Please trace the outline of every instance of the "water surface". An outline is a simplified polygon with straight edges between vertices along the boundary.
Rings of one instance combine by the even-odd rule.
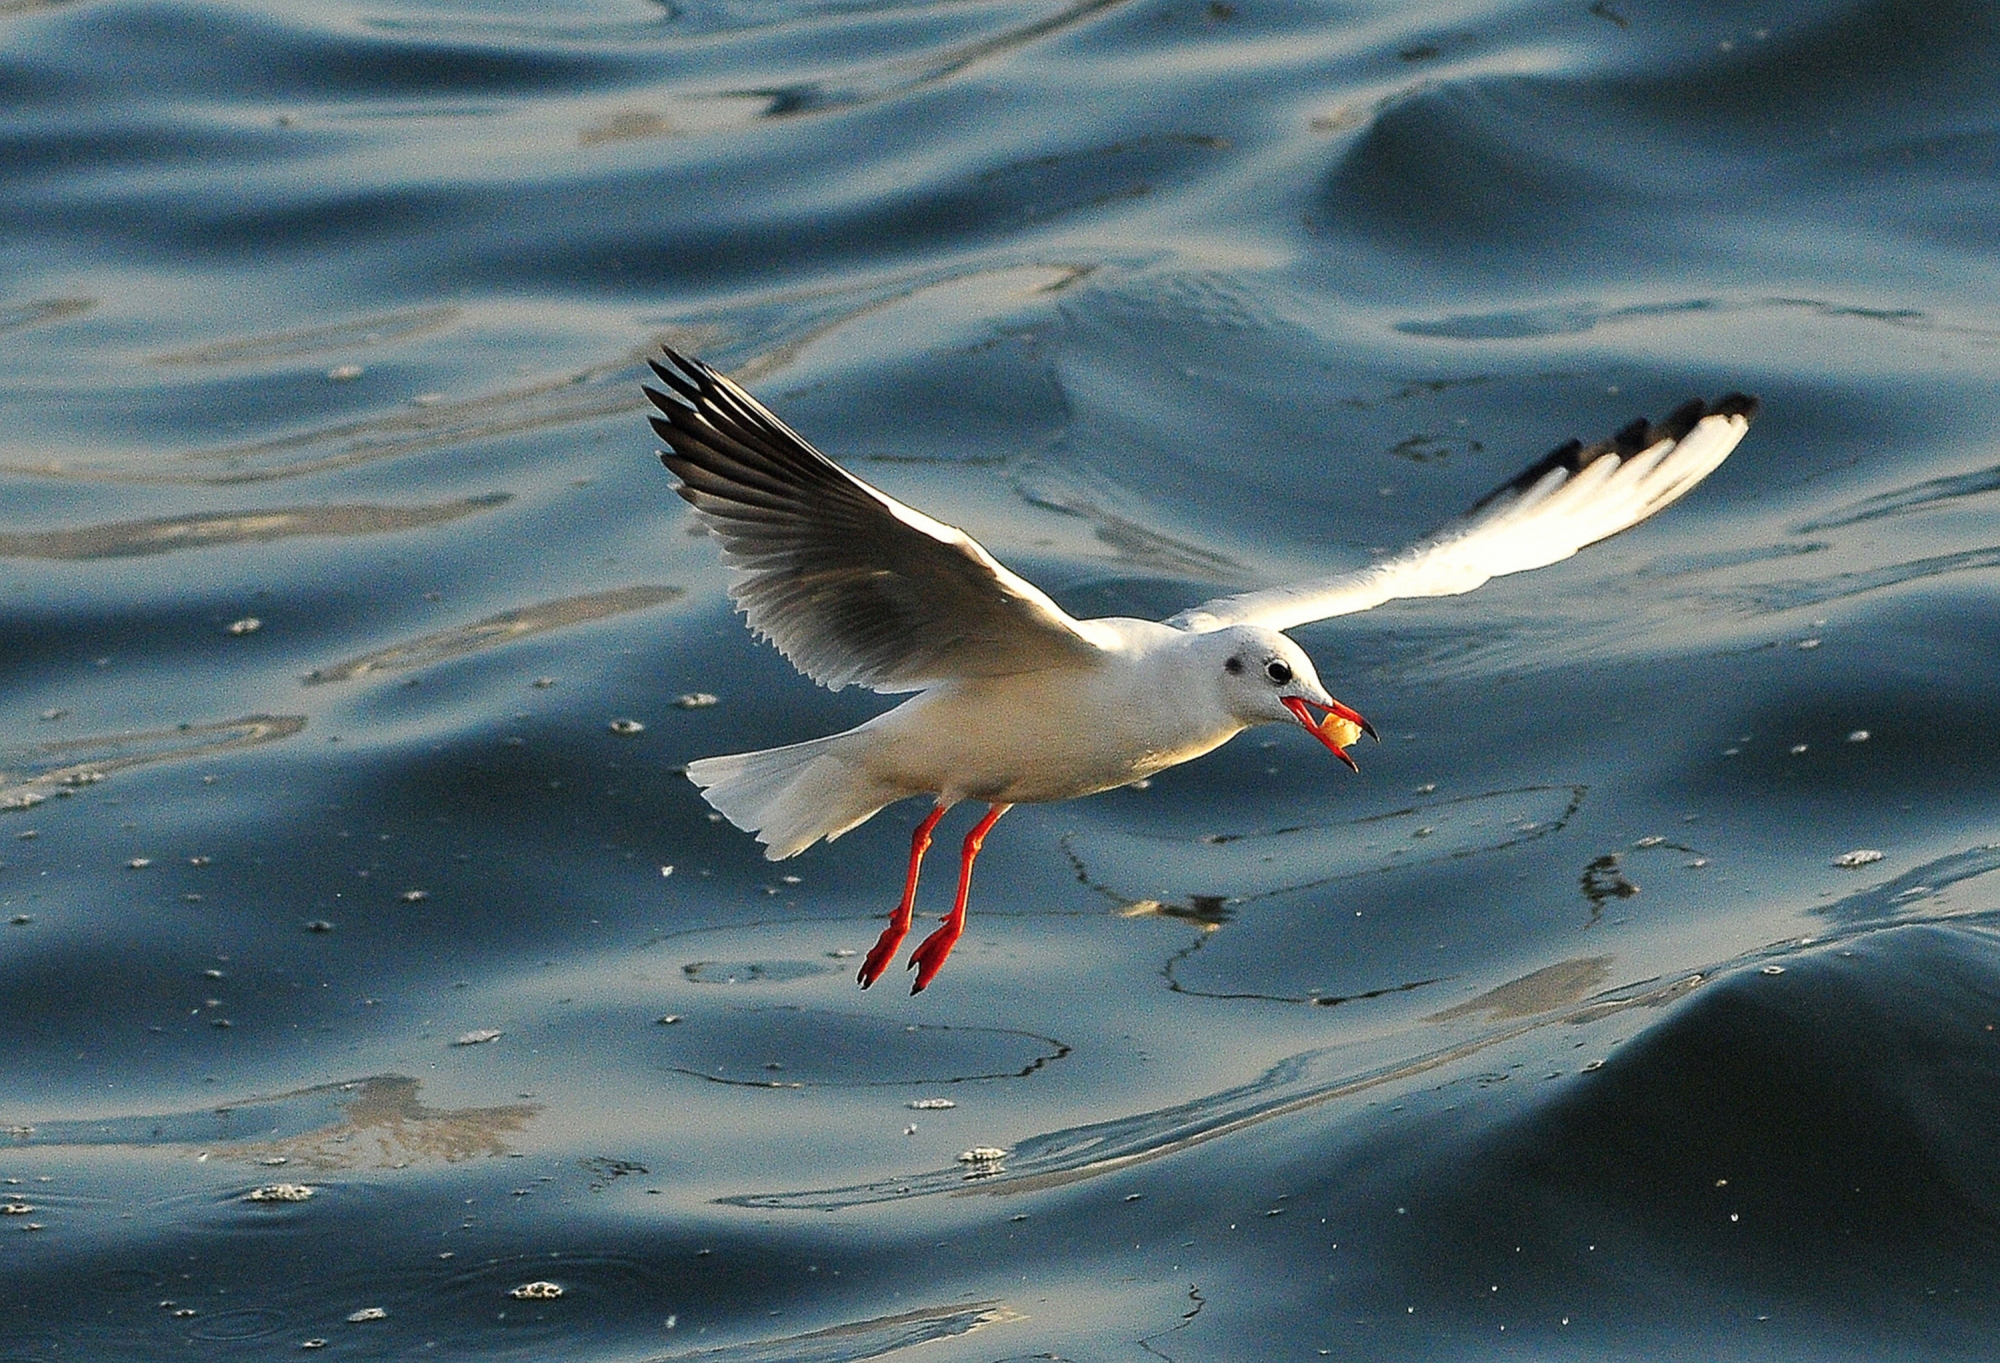
[[[1994,383],[2000,356],[2000,24],[1986,5],[1321,4],[1255,0],[236,5],[23,2],[0,7],[0,1126],[0,1358],[445,1357],[971,1359],[1990,1357],[2000,1283],[2000,936]],[[1659,520],[1546,571],[1298,631],[1334,691],[1383,730],[1352,778],[1302,733],[1261,730],[1141,788],[1012,814],[986,847],[968,937],[924,996],[852,983],[896,890],[915,803],[780,866],[709,812],[679,771],[690,758],[813,737],[876,713],[880,697],[816,689],[742,629],[643,426],[643,357],[663,339],[724,366],[860,475],[972,533],[1077,614],[1166,614],[1220,591],[1360,562],[1416,538],[1558,442],[1739,388],[1767,404],[1737,455]]]

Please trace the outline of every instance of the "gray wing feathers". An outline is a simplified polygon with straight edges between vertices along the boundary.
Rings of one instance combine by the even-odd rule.
[[[1002,566],[965,533],[918,513],[841,469],[730,380],[703,363],[668,350],[650,366],[665,390],[645,389],[658,413],[650,421],[667,448],[659,457],[681,481],[677,489],[721,542],[724,560],[740,574],[729,591],[755,633],[770,639],[801,672],[834,690],[853,683],[884,691],[916,689],[949,677],[1034,670],[1065,654],[1096,648],[1047,596]]]

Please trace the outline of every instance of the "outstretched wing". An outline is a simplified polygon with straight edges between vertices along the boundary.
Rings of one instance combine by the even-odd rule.
[[[740,575],[729,590],[754,632],[770,639],[803,674],[834,689],[856,683],[880,691],[912,690],[952,677],[998,675],[1044,668],[1066,656],[1095,655],[1101,642],[1092,626],[1072,619],[1035,586],[1007,569],[964,532],[909,508],[844,470],[806,442],[739,386],[707,365],[664,348],[665,363],[650,362],[665,390],[645,389],[658,413],[650,422],[667,449],[659,457],[680,480],[677,490],[721,542],[723,557]]]
[[[1690,401],[1657,426],[1638,419],[1609,440],[1586,446],[1571,440],[1480,501],[1470,512],[1438,534],[1386,560],[1347,573],[1217,599],[1174,615],[1166,624],[1198,633],[1247,623],[1277,629],[1364,610],[1398,598],[1454,595],[1472,591],[1492,578],[1553,564],[1593,543],[1640,523],[1683,495],[1716,468],[1741,440],[1760,404],[1739,392],[1710,405]]]

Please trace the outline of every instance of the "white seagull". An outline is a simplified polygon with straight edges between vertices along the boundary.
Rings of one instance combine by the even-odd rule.
[[[1605,442],[1563,444],[1426,541],[1358,570],[1213,600],[1159,622],[1117,617],[1076,620],[960,530],[900,503],[822,455],[742,388],[704,363],[668,350],[650,365],[665,391],[648,387],[663,461],[737,576],[729,592],[754,634],[770,640],[801,673],[835,690],[850,684],[917,695],[851,730],[773,749],[698,759],[687,770],[709,803],[779,860],[836,837],[902,798],[929,794],[936,804],[915,830],[901,901],[858,972],[864,989],[883,974],[910,928],[921,862],[940,817],[962,799],[990,806],[964,840],[955,905],[912,955],[913,994],[927,988],[962,934],[973,862],[993,824],[1015,803],[1062,800],[1120,787],[1213,750],[1249,726],[1297,721],[1351,768],[1345,747],[1373,727],[1325,691],[1307,654],[1280,630],[1405,598],[1463,594],[1496,577],[1549,565],[1652,516],[1713,472],[1743,437],[1759,403],[1744,394],[1686,404],[1657,426],[1638,419]]]

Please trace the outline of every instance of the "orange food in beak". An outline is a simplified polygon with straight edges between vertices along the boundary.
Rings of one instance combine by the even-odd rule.
[[[1378,737],[1372,726],[1355,711],[1336,702],[1331,706],[1320,706],[1297,697],[1284,697],[1281,702],[1299,719],[1300,723],[1346,765],[1358,772],[1358,765],[1344,749],[1364,733],[1373,738]],[[1314,718],[1312,708],[1326,709],[1324,718]]]

